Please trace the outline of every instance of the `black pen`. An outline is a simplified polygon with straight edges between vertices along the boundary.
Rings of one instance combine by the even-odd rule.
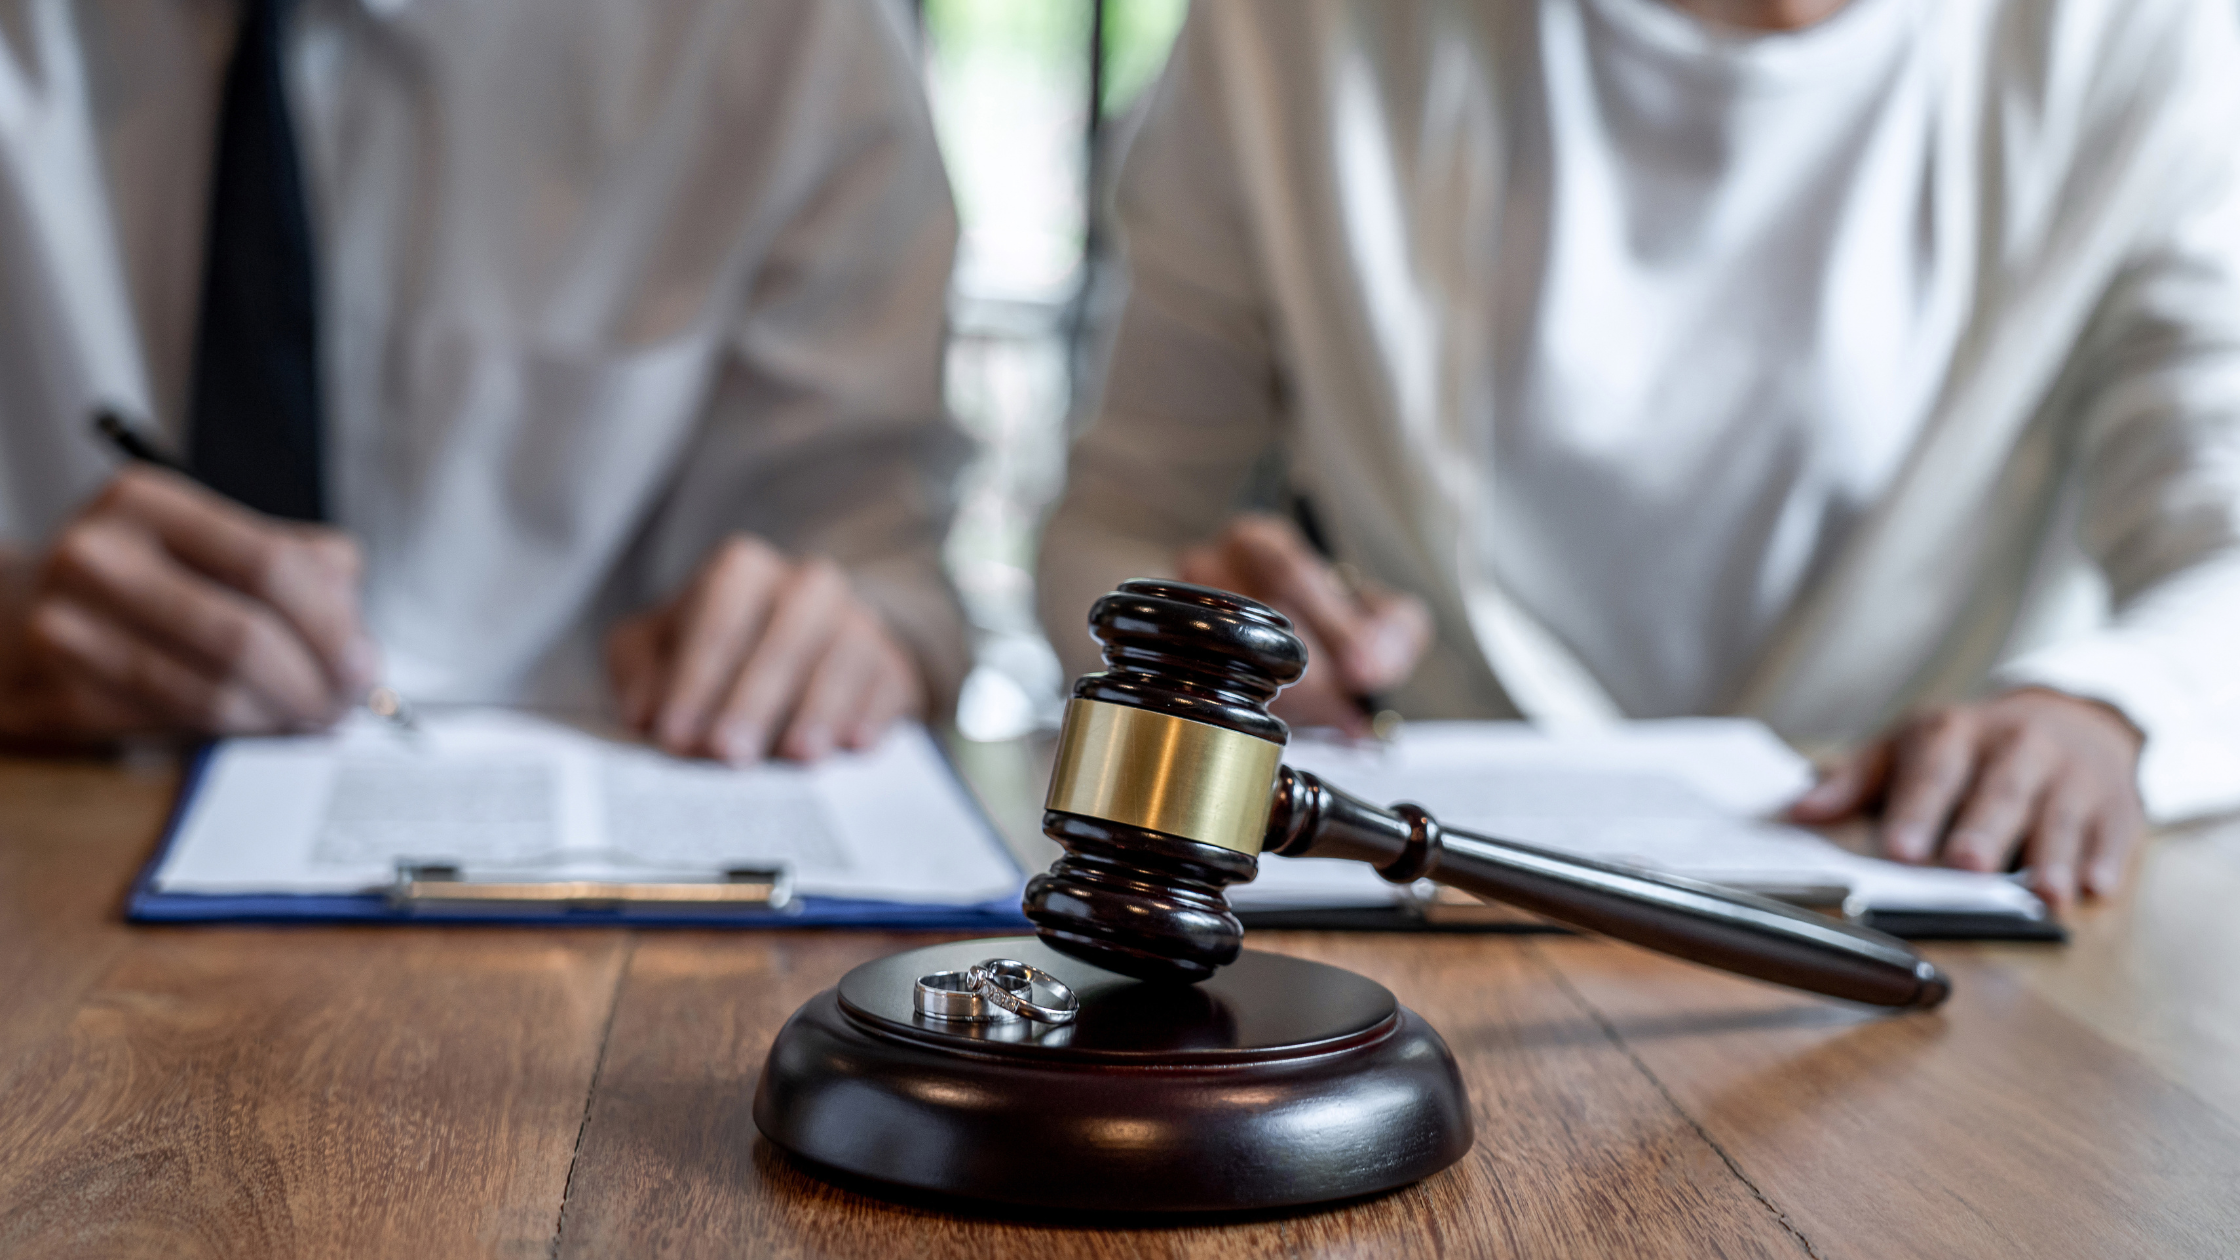
[[[140,430],[111,408],[103,407],[96,410],[92,419],[92,426],[97,434],[128,459],[162,468],[199,482],[183,462],[154,445]]]
[[[128,421],[114,409],[105,406],[96,409],[92,417],[92,427],[96,434],[129,460],[165,469],[207,487],[182,461],[154,444],[138,426]],[[381,683],[372,688],[361,705],[394,727],[409,734],[417,734],[419,727],[412,707],[397,689]]]

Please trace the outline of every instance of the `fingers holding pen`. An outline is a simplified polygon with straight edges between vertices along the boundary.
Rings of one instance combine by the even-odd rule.
[[[157,683],[178,671],[208,679],[210,696],[242,692],[277,726],[308,727],[333,721],[347,705],[314,652],[271,607],[168,562],[155,538],[120,522],[95,519],[65,533],[49,561],[51,579],[65,623],[82,618],[104,622],[103,644],[134,643],[130,657],[155,656],[167,664],[132,671],[134,693],[154,698],[176,719],[198,727],[207,721],[234,730],[233,719],[206,705],[182,706],[180,688]],[[79,656],[88,666],[124,660],[114,650]],[[87,627],[67,638],[81,648],[91,643]],[[111,669],[98,670],[113,684],[124,681]]]
[[[1351,674],[1359,653],[1357,643],[1366,612],[1342,583],[1332,566],[1318,555],[1293,523],[1273,516],[1253,514],[1236,519],[1217,542],[1246,593],[1281,608],[1299,624],[1312,631],[1342,675]]]
[[[371,684],[377,656],[357,620],[357,549],[337,531],[264,519],[172,473],[136,467],[120,474],[63,528],[40,562],[24,612],[24,688],[55,703],[48,721],[51,732],[103,737],[138,730],[240,733],[314,729],[335,721]]]
[[[136,465],[119,474],[96,501],[94,515],[134,524],[158,541],[178,564],[272,612],[289,635],[309,648],[343,708],[361,698],[379,678],[379,653],[363,626],[359,603],[362,557],[355,541],[338,529],[265,518],[166,471]]]
[[[285,725],[257,695],[235,681],[202,673],[128,628],[66,596],[43,601],[30,618],[27,634],[33,649],[66,668],[56,671],[57,690],[87,717],[117,719],[126,711],[151,715],[153,723],[134,721],[108,729],[121,732],[160,727],[214,735],[263,733]],[[100,703],[97,698],[103,691],[123,699],[124,705]]]
[[[1220,541],[1235,571],[1247,585],[1241,589],[1280,608],[1311,631],[1324,648],[1343,682],[1355,692],[1372,692],[1404,682],[1430,641],[1429,611],[1420,600],[1359,579],[1349,581],[1340,567],[1318,555],[1292,522],[1266,515],[1247,515],[1234,522]]]
[[[1416,597],[1371,583],[1362,583],[1358,594],[1369,615],[1355,646],[1351,676],[1363,690],[1380,690],[1404,683],[1431,644],[1433,627],[1428,606]]]
[[[1307,669],[1300,680],[1282,691],[1271,706],[1272,713],[1295,726],[1329,728],[1357,737],[1370,733],[1370,719],[1356,689],[1350,686],[1314,627],[1311,619],[1271,592],[1263,582],[1243,568],[1231,531],[1207,545],[1186,549],[1177,555],[1178,576],[1187,582],[1246,595],[1276,608],[1292,620],[1294,631],[1307,652]]]
[[[1405,682],[1429,646],[1433,627],[1428,609],[1420,600],[1353,577],[1318,554],[1292,521],[1256,513],[1236,518],[1215,539],[1177,554],[1178,573],[1184,580],[1240,593],[1273,606],[1290,618],[1308,650],[1308,672],[1276,700],[1274,712],[1295,724],[1338,728],[1359,736],[1371,728],[1362,698]]]

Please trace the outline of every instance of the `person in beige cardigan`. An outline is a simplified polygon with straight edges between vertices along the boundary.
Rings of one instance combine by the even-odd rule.
[[[2144,822],[2240,806],[2240,104],[2233,6],[2175,0],[1208,0],[1195,7],[1130,148],[1116,194],[1126,277],[1099,405],[1046,534],[1038,584],[1046,627],[1071,668],[1093,661],[1081,610],[1119,578],[1166,573],[1266,597],[1302,624],[1316,662],[1280,710],[1294,722],[1358,727],[1365,693],[1414,716],[1584,721],[1697,713],[1754,714],[1799,745],[1854,749],[1792,812],[1813,823],[1876,810],[1891,855],[1992,871],[2019,857],[2055,904],[2117,888]],[[1308,501],[1336,562],[1318,556],[1280,504]],[[1273,514],[1242,511],[1271,466],[1285,470]]]

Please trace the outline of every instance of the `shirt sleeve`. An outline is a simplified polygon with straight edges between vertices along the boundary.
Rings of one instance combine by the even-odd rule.
[[[790,152],[780,168],[812,167],[749,281],[701,423],[651,529],[644,598],[657,598],[685,582],[717,542],[731,531],[758,535],[790,554],[833,559],[914,654],[940,713],[951,708],[969,662],[963,615],[940,558],[953,510],[955,481],[970,446],[945,413],[941,390],[946,291],[956,242],[956,217],[899,7],[882,0],[837,0],[808,6],[796,50],[796,87],[784,103]]]
[[[1038,601],[1044,626],[1070,675],[1101,667],[1084,623],[1091,602],[1128,577],[1171,576],[1177,549],[1215,534],[1234,509],[1246,479],[1280,434],[1280,393],[1265,305],[1237,174],[1238,158],[1221,98],[1220,5],[1195,5],[1128,150],[1116,198],[1126,290],[1111,340],[1102,397],[1071,452],[1066,492],[1046,526],[1038,568]]]
[[[2231,139],[2236,97],[2221,84],[2237,48],[2226,13],[2201,5],[2182,61],[2188,68],[2165,99],[2184,135],[2169,190],[2167,226],[2145,242],[2105,296],[2081,350],[2079,454],[2083,485],[2079,539],[2107,578],[2114,615],[2096,632],[2044,646],[2005,664],[1996,676],[2006,686],[2039,685],[2107,703],[2119,710],[2145,735],[2139,784],[2150,818],[2168,821],[2240,807],[2240,186]]]

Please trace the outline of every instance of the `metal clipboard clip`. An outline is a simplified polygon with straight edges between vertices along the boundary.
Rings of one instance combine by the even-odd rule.
[[[727,869],[710,878],[637,881],[538,878],[530,872],[490,872],[487,877],[471,879],[454,863],[401,861],[386,897],[392,908],[428,911],[451,910],[542,912],[582,910],[688,912],[715,914],[738,912],[784,912],[796,906],[790,870],[783,867],[741,867]]]

